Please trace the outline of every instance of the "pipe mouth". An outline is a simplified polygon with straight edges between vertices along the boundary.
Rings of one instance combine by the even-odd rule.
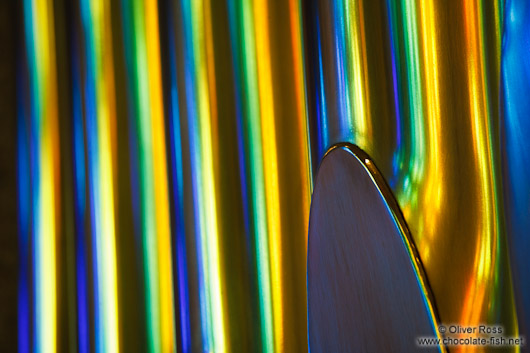
[[[421,338],[425,337],[442,338],[437,329],[440,323],[433,296],[427,278],[408,228],[392,192],[370,156],[356,145],[341,143],[331,147],[324,156],[318,170],[310,212],[307,270],[308,302],[308,325],[309,343],[311,350],[316,352],[361,350],[366,351],[409,351],[417,349]],[[432,347],[436,350],[445,351],[445,346]]]

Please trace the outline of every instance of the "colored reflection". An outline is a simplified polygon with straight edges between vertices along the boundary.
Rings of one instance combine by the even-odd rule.
[[[19,250],[18,346],[20,351],[267,351],[307,350],[306,265],[307,231],[313,178],[326,149],[338,142],[352,142],[368,152],[390,185],[402,211],[421,258],[441,321],[469,326],[479,323],[502,324],[511,335],[524,330],[528,318],[527,271],[528,180],[527,105],[524,94],[528,88],[527,59],[528,7],[523,1],[381,1],[149,0],[24,0],[19,6],[23,27],[18,50],[17,87],[17,147]]]
[[[102,50],[112,52],[112,44],[109,37],[103,35],[105,28],[108,29],[109,7],[102,3],[83,1],[80,6],[84,32],[86,61],[84,71],[85,75],[85,98],[86,148],[91,152],[88,156],[88,185],[92,256],[96,259],[94,266],[95,287],[97,287],[95,307],[95,347],[98,352],[119,350],[118,329],[116,260],[115,233],[116,229],[115,222],[114,170],[112,141],[115,134],[115,114],[114,85],[111,55],[102,56]]]
[[[502,124],[502,142],[505,147],[502,151],[503,164],[506,218],[509,239],[513,282],[516,289],[516,295],[520,332],[527,333],[530,323],[530,275],[527,257],[530,246],[530,239],[528,235],[528,230],[530,226],[530,146],[527,137],[530,131],[530,103],[525,94],[530,89],[530,82],[529,59],[528,55],[530,30],[530,6],[527,2],[508,0],[505,6],[505,15],[502,60],[503,115]]]
[[[266,1],[112,1],[84,0],[65,2],[59,0],[46,2],[24,2],[25,39],[19,76],[21,99],[19,106],[19,183],[22,262],[31,264],[20,283],[20,350],[50,351],[76,349],[80,351],[289,351],[306,347],[305,254],[311,183],[305,85],[301,2],[294,0],[279,4]],[[41,218],[56,218],[66,227],[59,229],[54,222],[38,223]],[[55,252],[54,237],[63,239],[67,246]],[[28,170],[40,188],[31,187],[24,176]],[[68,202],[60,209],[57,197]],[[66,299],[68,307],[56,305]]]
[[[383,2],[353,1],[312,1],[308,9],[309,29],[306,39],[308,51],[308,85],[310,127],[318,144],[312,144],[312,155],[318,160],[331,144],[347,141],[356,144],[370,154],[391,186],[410,229],[428,278],[442,323],[459,323],[466,326],[487,322],[501,324],[514,335],[518,332],[507,251],[508,232],[503,223],[505,211],[502,201],[500,168],[499,113],[499,85],[501,48],[502,2],[473,0],[456,3],[404,0]]]
[[[20,160],[19,169],[19,173],[26,172],[29,177],[22,195],[26,195],[29,199],[28,209],[22,213],[22,227],[26,232],[24,244],[32,249],[25,253],[31,257],[31,278],[26,277],[25,288],[33,288],[35,295],[22,294],[27,301],[21,310],[33,313],[33,320],[21,321],[27,326],[18,328],[28,334],[19,336],[21,350],[42,352],[57,351],[57,287],[58,283],[57,272],[57,235],[60,231],[57,220],[60,215],[60,185],[58,157],[59,149],[57,118],[58,120],[55,44],[54,16],[51,4],[45,1],[28,1],[23,3],[26,50],[27,78],[29,82],[26,116],[19,118],[25,120],[24,126],[19,126],[23,131],[24,150],[20,150]],[[28,336],[31,331],[33,337]]]

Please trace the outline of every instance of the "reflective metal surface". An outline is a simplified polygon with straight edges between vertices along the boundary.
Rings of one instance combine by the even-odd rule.
[[[261,0],[194,1],[138,0],[25,0],[18,4],[22,21],[19,61],[20,113],[18,167],[20,171],[19,202],[21,252],[19,304],[20,351],[147,352],[306,351],[307,345],[305,266],[311,183],[302,38],[302,8],[299,0],[277,2]]]
[[[361,1],[312,1],[308,11],[307,59],[309,116],[312,129],[312,154],[317,161],[331,144],[345,141],[357,144],[371,155],[390,185],[402,210],[431,284],[442,322],[469,325],[487,323],[504,325],[506,331],[515,335],[518,330],[510,272],[502,193],[499,130],[499,88],[503,3],[499,1],[468,0],[464,1]]]
[[[527,68],[527,6],[525,1],[365,0],[177,0],[25,0],[16,2],[18,23],[16,80],[17,84],[17,217],[18,261],[18,351],[182,351],[303,351],[307,350],[306,249],[312,182],[325,151],[336,142],[355,142],[372,156],[397,199],[425,267],[443,322],[504,324],[507,332],[517,335],[518,321],[528,323],[527,250],[528,170],[528,108],[524,93],[530,81]],[[512,276],[509,265],[507,239],[511,243]],[[520,304],[517,319],[513,288]],[[504,47],[501,51],[501,31],[505,27]]]
[[[342,145],[332,149],[324,157],[317,174],[311,208],[308,249],[308,311],[309,345],[311,352],[410,352],[418,349],[417,337],[427,336],[436,337],[439,321],[433,305],[432,296],[422,266],[396,202],[372,160],[362,151],[353,145]],[[438,348],[423,348],[427,351],[438,351]]]
[[[510,0],[506,2],[506,20],[504,24],[502,68],[502,95],[503,99],[501,129],[504,187],[504,200],[506,212],[506,222],[509,239],[513,281],[516,294],[520,332],[525,333],[529,338],[530,320],[530,270],[528,253],[530,254],[530,102],[528,95],[530,88],[530,18],[530,4],[526,1]]]

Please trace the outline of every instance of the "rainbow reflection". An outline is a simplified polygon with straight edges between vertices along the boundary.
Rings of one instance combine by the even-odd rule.
[[[365,150],[388,182],[402,212],[421,261],[412,261],[418,272],[422,264],[435,305],[431,309],[445,323],[500,323],[514,336],[527,330],[530,311],[528,280],[528,124],[529,106],[524,94],[530,86],[527,58],[530,8],[524,1],[362,0],[269,1],[265,0],[25,0],[17,6],[22,20],[17,53],[17,177],[19,246],[18,347],[20,352],[93,351],[206,352],[284,352],[307,351],[306,262],[308,224],[313,180],[323,155],[335,143],[350,142]]]

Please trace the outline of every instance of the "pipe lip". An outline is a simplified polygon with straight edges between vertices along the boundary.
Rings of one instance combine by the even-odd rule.
[[[441,323],[433,293],[429,284],[428,278],[411,234],[398,203],[384,177],[379,170],[371,157],[366,152],[356,145],[346,142],[341,142],[333,145],[327,150],[320,162],[317,173],[314,192],[319,182],[319,178],[324,161],[332,156],[335,151],[342,150],[347,152],[353,156],[364,169],[369,176],[373,184],[379,193],[397,228],[411,264],[428,313],[433,332],[438,338],[442,338],[437,329]],[[309,307],[310,303],[309,294],[309,274],[310,264],[309,251],[311,240],[309,236],[311,232],[311,222],[313,214],[314,205],[313,204],[315,193],[313,193],[309,220],[307,270],[306,276],[308,295],[308,329],[310,316]],[[440,345],[439,349],[443,352],[447,352],[447,347]]]

